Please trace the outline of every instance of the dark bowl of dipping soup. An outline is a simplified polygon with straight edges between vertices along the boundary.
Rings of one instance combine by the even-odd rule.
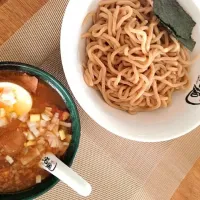
[[[48,73],[42,70],[27,64],[10,62],[0,62],[0,199],[7,200],[14,200],[33,199],[46,192],[56,184],[59,180],[39,167],[40,160],[45,153],[51,152],[63,161],[66,165],[71,166],[78,148],[80,136],[80,121],[76,106],[72,98],[69,93],[61,83]],[[16,85],[20,88],[15,87]]]

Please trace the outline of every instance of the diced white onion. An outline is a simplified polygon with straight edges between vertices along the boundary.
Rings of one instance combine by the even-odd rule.
[[[42,182],[42,178],[41,175],[37,175],[36,178],[36,184],[41,183]]]
[[[10,115],[10,119],[12,120],[13,119],[17,119],[18,116],[17,115],[15,112],[11,112]]]
[[[62,143],[56,135],[51,132],[47,132],[46,137],[47,141],[48,139],[49,145],[53,148],[61,148],[62,147]]]
[[[23,154],[26,155],[27,154],[29,149],[28,148],[24,148],[23,150]]]
[[[30,132],[28,132],[27,135],[27,140],[31,140],[29,141],[35,140],[35,136]]]
[[[57,134],[59,129],[59,126],[57,125],[56,124],[52,131],[54,134]]]
[[[35,137],[39,137],[40,136],[40,132],[39,131],[36,127],[32,126],[34,127],[30,127],[30,131],[34,134]]]
[[[70,128],[71,127],[71,123],[63,122],[65,121],[61,121],[58,123],[62,126]]]
[[[1,93],[0,101],[5,104],[9,106],[11,106],[15,104],[17,102],[14,94],[12,91],[3,91],[2,95]]]
[[[9,164],[13,164],[14,161],[13,158],[7,155],[5,158],[6,160]]]
[[[59,113],[55,113],[53,117],[51,122],[55,124],[57,124],[57,123],[59,119]]]
[[[60,136],[59,132],[57,132],[54,134],[58,137],[60,137]]]
[[[24,131],[26,132],[23,132],[24,136],[27,137],[28,136],[28,132]]]
[[[27,124],[29,128],[34,127],[38,127],[38,122],[32,122],[28,121]]]
[[[46,121],[50,121],[51,119],[49,116],[44,113],[41,114],[42,119]]]
[[[6,126],[8,123],[8,122],[7,118],[3,117],[5,118],[0,118],[0,127]]]
[[[51,112],[52,110],[52,108],[50,107],[45,107],[45,111],[47,111]]]
[[[39,127],[39,132],[42,134],[44,134],[46,130],[45,129],[41,127],[40,129]]]
[[[27,147],[36,145],[36,141],[29,141],[23,145],[26,147]]]
[[[49,112],[51,111],[45,110],[44,112],[47,116],[52,117],[53,117],[53,113]]]
[[[54,116],[55,118],[59,118],[59,113],[55,113]]]
[[[6,112],[4,108],[0,108],[0,116],[1,118],[6,116]]]
[[[51,131],[54,129],[55,125],[56,124],[49,124],[47,127],[48,130]]]
[[[40,153],[43,153],[41,152],[45,151],[45,146],[43,144],[39,144],[38,146],[37,144],[37,148]]]
[[[63,142],[64,147],[65,146],[69,146],[69,143],[67,142]]]
[[[55,119],[55,124],[58,125],[59,125],[60,120],[58,118],[56,121]]]
[[[47,121],[43,120],[41,120],[40,123],[40,127],[46,127],[47,125]]]
[[[24,122],[28,121],[29,116],[27,115],[29,114],[25,114],[20,116],[19,117],[18,119],[22,122]]]
[[[37,142],[38,144],[42,144],[43,146],[45,143],[45,139],[42,137],[41,136]]]

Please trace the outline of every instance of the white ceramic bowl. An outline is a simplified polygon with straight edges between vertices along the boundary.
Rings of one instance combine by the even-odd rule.
[[[131,115],[125,112],[117,110],[107,105],[98,93],[98,92],[86,85],[83,78],[82,68],[81,64],[84,58],[85,52],[85,43],[80,38],[81,33],[85,32],[88,27],[82,27],[82,22],[87,13],[97,7],[99,0],[71,0],[68,6],[64,17],[61,34],[61,54],[64,71],[69,85],[75,97],[84,110],[88,113],[88,115],[100,125],[111,132],[122,137],[132,140],[146,142],[155,142],[173,139],[181,136],[189,132],[195,128],[200,124],[200,105],[191,105],[186,103],[185,98],[196,82],[198,77],[200,74],[200,65],[198,61],[192,67],[190,75],[192,85],[188,90],[174,93],[173,98],[173,102],[171,106],[165,109],[161,109],[151,112],[140,113],[136,115]],[[196,47],[192,54],[193,56],[200,53],[200,4],[199,0],[179,0],[179,2],[186,11],[190,14],[197,24],[193,33],[193,37],[197,43]]]

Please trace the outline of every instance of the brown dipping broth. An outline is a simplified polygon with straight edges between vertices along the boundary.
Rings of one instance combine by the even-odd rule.
[[[37,166],[42,156],[46,152],[51,152],[60,157],[64,154],[68,146],[64,146],[61,148],[52,148],[48,142],[45,138],[44,133],[42,136],[35,139],[37,144],[29,147],[25,147],[24,144],[27,140],[23,132],[28,128],[21,121],[17,119],[13,119],[6,127],[1,127],[0,130],[0,193],[14,192],[23,190],[28,188],[36,184],[36,176],[40,175],[42,178],[42,180],[49,176],[49,173],[42,169]],[[30,114],[40,114],[44,112],[45,107],[49,107],[53,108],[52,114],[56,112],[61,113],[67,110],[65,104],[59,94],[52,88],[43,81],[39,80],[37,85],[38,86],[34,87],[35,81],[29,76],[27,76],[20,72],[16,72],[10,71],[5,70],[0,72],[0,82],[10,82],[15,83],[23,87],[28,90],[31,94],[33,101],[33,106]],[[21,158],[33,155],[36,148],[39,149],[40,155],[34,158],[32,161],[25,165],[21,164]],[[14,160],[13,164],[8,163],[5,159],[7,155],[11,156]],[[7,140],[8,145],[5,149],[1,147],[1,142]],[[65,130],[70,136],[71,132],[71,128],[65,128]],[[66,139],[62,142],[69,143],[70,141]],[[42,137],[43,142],[41,145],[39,141]],[[70,123],[70,118],[66,121]],[[15,147],[15,145],[20,146],[20,148]]]

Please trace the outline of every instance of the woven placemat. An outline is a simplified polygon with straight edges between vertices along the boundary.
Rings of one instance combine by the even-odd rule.
[[[200,128],[187,135],[176,140],[159,143],[140,143],[123,139],[112,134],[101,127],[88,116],[76,102],[80,114],[82,129],[81,141],[79,150],[72,168],[92,184],[93,190],[92,195],[86,199],[91,200],[169,200],[182,180],[198,158],[200,154]],[[59,49],[59,41],[62,18],[67,4],[67,0],[51,0],[38,12],[17,32],[5,43],[0,48],[0,61],[6,60],[23,62],[38,66],[49,72],[57,78],[68,88],[62,68]],[[51,190],[37,199],[39,200],[49,200],[53,199],[64,200],[78,200],[83,198],[76,194],[64,184],[60,182]]]

